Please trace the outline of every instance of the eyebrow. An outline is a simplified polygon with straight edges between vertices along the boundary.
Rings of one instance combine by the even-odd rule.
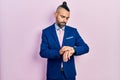
[[[66,17],[63,15],[59,15],[65,18],[69,18],[71,17]]]

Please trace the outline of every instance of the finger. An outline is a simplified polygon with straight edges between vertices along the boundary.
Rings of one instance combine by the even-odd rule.
[[[64,45],[60,50],[60,51],[61,56],[66,50],[65,46]]]
[[[60,52],[64,52],[65,51],[65,47],[62,47],[60,50]]]
[[[63,46],[62,49],[64,51],[70,50],[69,47],[70,46]]]
[[[68,46],[65,46],[64,49],[67,50],[72,50],[72,47]]]
[[[63,55],[63,61],[66,62],[68,61],[67,53],[68,54],[66,51]]]
[[[67,51],[68,52],[67,57],[69,60],[70,58],[70,53],[71,52]]]
[[[73,54],[72,51],[69,51],[69,60],[70,58]]]
[[[61,50],[59,51],[60,55],[61,55],[65,52]]]

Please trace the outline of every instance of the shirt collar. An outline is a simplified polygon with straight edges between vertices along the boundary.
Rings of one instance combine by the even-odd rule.
[[[61,28],[56,24],[55,25],[55,29],[57,30],[61,29],[64,30],[65,28],[65,26]]]

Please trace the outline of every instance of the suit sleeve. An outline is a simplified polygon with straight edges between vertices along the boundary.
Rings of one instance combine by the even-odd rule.
[[[89,47],[88,46],[81,37],[78,32],[76,28],[75,30],[76,40],[74,48],[75,50],[75,55],[81,55],[89,52]]]
[[[42,36],[42,40],[40,50],[40,56],[44,58],[48,58],[55,59],[60,58],[59,51],[58,49],[50,49],[48,45],[48,38],[44,30],[43,29]]]

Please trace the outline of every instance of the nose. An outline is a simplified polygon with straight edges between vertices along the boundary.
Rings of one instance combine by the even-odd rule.
[[[66,23],[68,21],[65,17],[63,21]]]

